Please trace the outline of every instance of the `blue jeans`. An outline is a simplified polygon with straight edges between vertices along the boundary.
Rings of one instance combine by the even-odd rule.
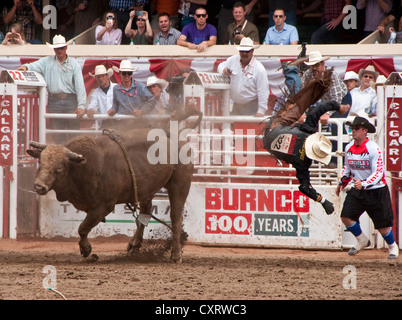
[[[327,26],[326,24],[331,21],[326,21],[315,31],[313,33],[311,37],[311,44],[334,44],[338,43],[338,39],[342,26],[342,24],[338,25],[335,29],[329,30],[328,31]]]
[[[48,102],[48,113],[70,114],[74,112],[78,105],[76,96],[72,96],[62,100],[57,98],[51,97],[49,95]],[[49,119],[49,128],[59,130],[80,130],[80,123],[79,119]],[[55,133],[53,136],[54,142],[58,144],[64,143],[70,138],[71,138],[77,134],[61,133]]]

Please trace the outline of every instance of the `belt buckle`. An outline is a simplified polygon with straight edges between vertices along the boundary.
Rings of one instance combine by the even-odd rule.
[[[63,100],[65,100],[67,97],[67,93],[59,93],[58,95],[58,99]]]

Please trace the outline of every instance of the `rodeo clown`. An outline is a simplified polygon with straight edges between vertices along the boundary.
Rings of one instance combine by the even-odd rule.
[[[347,230],[351,232],[355,237],[357,241],[353,248],[349,250],[348,255],[355,255],[363,248],[370,245],[370,241],[366,235],[364,235],[360,227],[359,220],[360,216],[366,211],[368,215],[372,220],[375,228],[382,236],[388,245],[389,253],[388,259],[397,259],[399,256],[399,249],[397,244],[394,239],[392,228],[394,219],[389,189],[385,177],[383,162],[382,153],[378,145],[367,137],[367,133],[375,133],[377,128],[365,118],[356,116],[352,123],[348,121],[346,124],[352,128],[352,141],[345,147],[345,164],[339,184],[336,190],[336,195],[339,196],[341,191],[350,183],[352,185],[346,196],[341,214],[341,218]]]
[[[263,141],[265,149],[278,159],[293,165],[296,170],[296,176],[300,183],[299,190],[304,194],[315,201],[320,202],[328,215],[334,213],[334,207],[332,203],[321,195],[311,186],[309,170],[313,159],[327,165],[331,160],[332,145],[330,141],[322,135],[317,133],[319,120],[322,115],[329,111],[337,111],[341,114],[345,113],[350,109],[351,101],[350,95],[346,95],[340,104],[333,100],[324,102],[310,108],[309,107],[316,102],[328,91],[331,84],[331,79],[332,69],[328,69],[324,73],[322,77],[311,82],[296,94],[292,97],[287,99],[283,106],[270,120],[267,124],[265,129]],[[296,121],[309,109],[305,122],[298,126]]]

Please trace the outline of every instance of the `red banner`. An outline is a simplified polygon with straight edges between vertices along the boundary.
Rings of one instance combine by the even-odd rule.
[[[12,96],[3,96],[5,97],[0,96],[0,142],[0,166],[11,166],[13,163],[13,143],[12,130],[13,126],[12,107]]]
[[[386,110],[389,110],[387,117],[387,136],[386,141],[387,155],[386,159],[387,163],[387,171],[392,171],[397,172],[402,171],[402,162],[401,158],[402,154],[402,139],[401,135],[402,131],[402,98],[387,98],[387,106]]]

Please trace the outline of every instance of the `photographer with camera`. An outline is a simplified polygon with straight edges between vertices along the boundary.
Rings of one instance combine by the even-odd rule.
[[[224,40],[224,44],[234,44],[239,45],[242,38],[247,37],[251,38],[254,42],[254,44],[259,44],[259,33],[257,28],[254,24],[250,22],[245,18],[246,13],[245,5],[239,1],[234,4],[233,9],[233,16],[235,21],[228,25],[226,34]]]
[[[10,28],[10,32],[7,33],[2,44],[3,45],[15,45],[13,44],[19,45],[30,44],[26,42],[26,41],[22,26],[20,23],[14,23]]]
[[[96,45],[120,45],[122,38],[122,31],[118,28],[118,24],[116,15],[112,12],[105,12],[101,25],[97,26],[95,30],[96,40]]]
[[[153,31],[148,18],[148,11],[138,11],[132,10],[130,13],[128,22],[125,29],[125,35],[136,45],[147,45],[153,43]],[[132,23],[136,16],[136,21],[137,29],[131,29]]]

